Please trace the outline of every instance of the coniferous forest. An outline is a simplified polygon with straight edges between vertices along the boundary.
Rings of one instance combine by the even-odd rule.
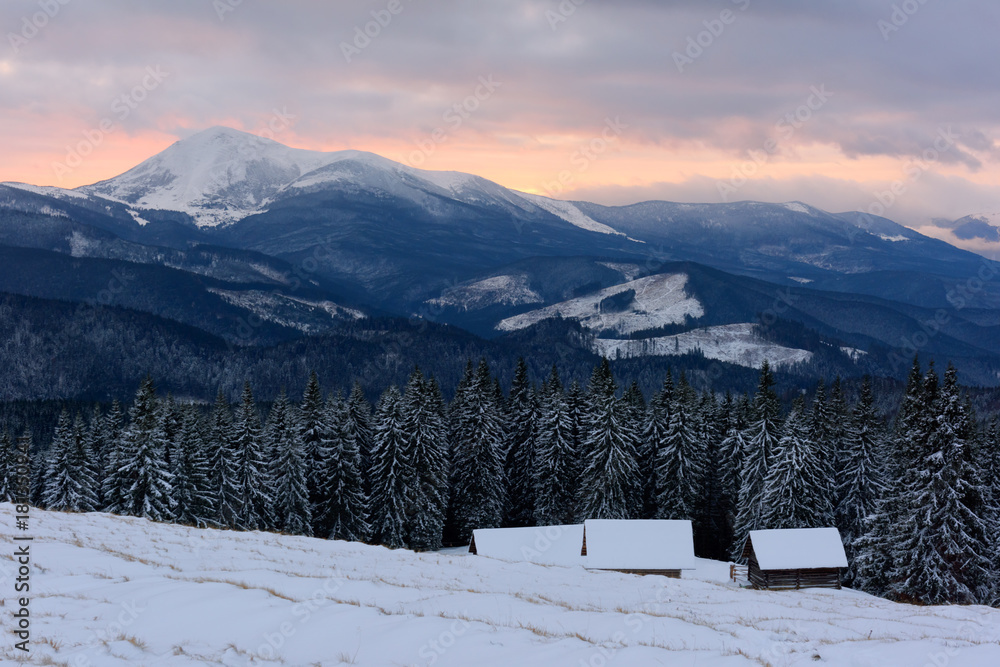
[[[977,417],[951,366],[939,377],[933,363],[925,370],[915,358],[898,412],[890,424],[877,408],[880,402],[868,378],[851,405],[839,381],[818,385],[810,402],[800,397],[783,409],[766,361],[753,395],[734,396],[695,391],[683,374],[667,374],[660,389],[646,397],[635,383],[619,386],[606,359],[594,369],[586,386],[563,382],[556,366],[542,382],[534,383],[521,360],[506,393],[485,360],[469,364],[449,404],[434,377],[414,368],[405,387],[388,386],[373,407],[357,383],[347,394],[323,387],[314,372],[302,396],[277,395],[264,415],[249,383],[235,406],[220,392],[212,406],[157,396],[153,378],[143,380],[130,406],[59,415],[51,442],[34,444],[32,500],[42,508],[79,512],[103,511],[195,526],[270,531],[423,550],[467,544],[474,528],[565,524],[592,518],[691,519],[698,556],[725,560],[739,556],[748,530],[838,526],[848,553],[847,585],[896,600],[921,604],[1000,604],[1000,439],[997,420]],[[0,437],[0,497],[11,500],[16,439],[34,439],[30,431],[13,435],[5,426]]]

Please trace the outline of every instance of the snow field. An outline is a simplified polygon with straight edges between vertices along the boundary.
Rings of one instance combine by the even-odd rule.
[[[496,326],[497,330],[510,331],[522,329],[548,318],[559,317],[579,320],[582,326],[596,332],[613,331],[623,334],[683,322],[685,317],[698,318],[705,314],[702,305],[696,298],[688,296],[684,289],[689,278],[684,274],[659,274],[620,284],[574,299],[562,302],[505,319]],[[598,306],[602,300],[630,289],[635,290],[634,303],[628,309],[618,312],[599,312]]]
[[[699,569],[679,580],[507,562],[477,556],[408,552],[358,544],[270,534],[201,530],[103,514],[66,514],[32,509],[32,652],[26,659],[7,640],[0,654],[9,664],[128,665],[571,665],[803,665],[996,665],[1000,660],[1000,611],[979,607],[910,607],[850,591],[755,592],[725,581],[727,565],[699,560]],[[2,506],[4,547],[0,570],[10,572],[13,506]]]

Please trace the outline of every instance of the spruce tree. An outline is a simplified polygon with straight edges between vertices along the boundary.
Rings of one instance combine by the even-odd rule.
[[[568,402],[556,369],[552,372],[542,391],[538,420],[535,466],[532,472],[536,500],[534,518],[536,525],[547,526],[573,523],[577,515],[576,494],[578,475],[578,457],[574,445],[573,421]]]
[[[807,425],[807,434],[815,449],[820,473],[817,480],[819,487],[815,493],[825,498],[825,504],[831,508],[830,515],[824,518],[822,525],[828,526],[833,524],[833,509],[836,504],[836,473],[842,445],[841,425],[835,422],[831,404],[828,401],[824,382],[821,378],[818,383]]]
[[[949,366],[940,394],[930,392],[936,385],[932,368],[925,383],[925,395],[932,395],[930,420],[934,426],[912,471],[904,480],[904,490],[912,519],[908,523],[916,529],[897,546],[896,566],[891,592],[898,599],[926,604],[958,603],[969,604],[985,601],[993,568],[988,552],[992,544],[991,528],[982,515],[982,495],[971,454],[974,428],[961,396],[954,367]]]
[[[398,388],[391,386],[381,395],[374,417],[373,444],[372,493],[370,506],[371,539],[374,543],[393,548],[406,547],[407,500],[414,475],[412,463],[408,458],[407,435],[405,431],[401,397]]]
[[[704,477],[706,473],[707,455],[705,443],[700,439],[692,414],[695,408],[694,393],[682,376],[670,413],[670,420],[663,447],[658,452],[656,464],[657,482],[657,519],[685,519],[694,521],[702,499]]]
[[[237,486],[236,454],[234,449],[233,430],[233,418],[229,403],[221,388],[216,397],[207,431],[207,452],[210,469],[210,488],[216,503],[214,524],[224,527],[233,528],[237,526],[241,500]]]
[[[857,572],[856,563],[858,553],[858,544],[864,533],[866,518],[876,512],[878,503],[884,494],[886,487],[884,480],[885,461],[883,455],[885,440],[875,408],[870,377],[866,376],[863,381],[860,396],[846,429],[845,445],[841,460],[841,467],[837,491],[836,524],[839,529],[848,557],[848,567],[844,577],[844,585],[853,586]]]
[[[124,430],[123,415],[119,402],[115,400],[105,420],[104,428],[105,446],[104,468],[102,478],[102,508],[104,512],[119,513],[124,513],[124,480],[120,470],[121,464],[126,460],[125,445],[123,437]]]
[[[488,365],[484,358],[456,398],[452,416],[452,472],[450,482],[450,512],[455,523],[456,539],[463,543],[468,543],[475,528],[498,528],[502,523],[505,486],[502,451],[503,423],[500,406],[497,401],[494,383]]]
[[[86,433],[87,445],[91,458],[91,469],[94,475],[94,490],[96,497],[96,504],[95,509],[104,509],[104,479],[107,468],[108,444],[107,431],[107,422],[102,413],[99,405],[95,405]]]
[[[664,449],[671,416],[670,408],[673,398],[673,382],[669,369],[662,389],[655,393],[646,408],[637,451],[638,462],[642,484],[643,500],[643,518],[654,518],[657,514],[657,460],[660,452]]]
[[[271,524],[271,499],[269,495],[267,471],[261,435],[260,419],[249,382],[245,382],[242,394],[234,419],[232,437],[233,471],[235,475],[233,482],[237,502],[235,527],[242,530],[258,530],[265,529]]]
[[[419,551],[435,550],[441,547],[448,500],[448,480],[449,472],[448,431],[444,402],[436,381],[425,380],[419,369],[415,369],[408,382],[402,404],[405,432],[407,439],[406,452],[413,469],[413,480],[410,486],[407,502],[407,542],[410,548]]]
[[[742,466],[740,472],[740,488],[738,497],[736,519],[734,530],[733,557],[739,560],[746,538],[750,531],[765,527],[762,520],[763,499],[766,475],[779,437],[779,401],[774,389],[774,380],[769,363],[765,360],[762,365],[753,407],[753,421],[744,437],[746,448],[742,455]]]
[[[202,438],[198,409],[193,405],[176,408],[179,422],[173,448],[173,471],[174,475],[173,496],[176,520],[181,523],[199,527],[206,527],[214,523],[216,516],[216,498],[214,494],[211,479],[211,470]]]
[[[171,496],[173,477],[168,468],[165,458],[165,438],[152,380],[148,375],[142,382],[129,413],[130,421],[122,437],[125,443],[123,449],[124,455],[119,461],[119,468],[125,485],[122,513],[146,518],[156,521],[170,521],[174,516]]]
[[[82,416],[78,413],[74,421],[68,456],[70,466],[75,482],[76,499],[71,509],[82,512],[90,512],[99,510],[99,488],[97,482],[98,475],[96,467],[95,457],[90,447],[87,430]]]
[[[329,427],[325,420],[326,412],[317,374],[312,372],[303,395],[299,417],[300,435],[306,460],[307,485],[312,516],[312,533],[317,536],[328,536],[332,526],[323,523],[324,516],[322,508],[327,504],[326,487],[323,477],[329,455],[330,438]]]
[[[71,511],[76,509],[76,501],[79,495],[77,487],[78,483],[70,458],[73,434],[72,424],[68,412],[63,408],[55,429],[52,442],[47,452],[44,489],[42,502],[46,509],[60,511]]]
[[[527,375],[527,365],[521,357],[517,363],[508,402],[506,434],[504,439],[505,471],[508,486],[504,525],[519,527],[534,525],[534,518],[536,501],[534,483],[534,470],[536,466],[536,448],[538,412],[537,398]],[[551,373],[558,375],[554,365]]]
[[[583,464],[580,477],[579,506],[579,520],[594,519],[632,519],[642,515],[641,485],[636,449],[637,435],[626,419],[626,413],[616,397],[616,387],[608,360],[603,359],[593,372],[588,390],[587,406],[588,414],[588,433],[583,445]]]
[[[355,381],[347,402],[349,410],[350,427],[356,435],[361,462],[361,466],[365,495],[370,496],[371,489],[370,482],[370,473],[372,465],[372,429],[371,422],[372,418],[371,407],[359,382]]]
[[[365,494],[360,466],[361,462],[356,433],[352,428],[347,403],[338,395],[330,397],[326,407],[324,421],[328,427],[329,438],[327,445],[328,452],[322,476],[323,486],[321,496],[325,502],[317,508],[320,525],[329,528],[327,535],[330,539],[353,541],[364,541],[370,532],[367,521],[368,499]]]
[[[273,526],[276,531],[297,535],[312,536],[312,517],[308,494],[306,466],[306,459],[299,428],[283,389],[273,404],[267,423],[265,440],[269,457],[269,474],[273,499]]]
[[[803,400],[797,399],[783,426],[782,435],[770,458],[762,499],[762,525],[770,529],[815,528],[828,526],[833,513],[829,498],[826,493],[827,481],[824,477],[827,473],[816,445],[811,439],[811,431]]]

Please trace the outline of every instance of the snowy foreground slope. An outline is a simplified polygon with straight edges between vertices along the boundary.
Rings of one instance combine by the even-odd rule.
[[[14,649],[6,611],[2,664],[135,665],[251,664],[298,665],[661,665],[995,665],[1000,664],[1000,611],[979,607],[922,608],[899,605],[845,590],[770,593],[742,590],[725,581],[726,565],[703,561],[696,580],[675,580],[505,562],[460,554],[417,554],[355,544],[267,534],[198,530],[100,514],[75,515],[32,511],[32,651],[28,659]],[[11,608],[13,507],[2,505],[3,573],[8,612]]]

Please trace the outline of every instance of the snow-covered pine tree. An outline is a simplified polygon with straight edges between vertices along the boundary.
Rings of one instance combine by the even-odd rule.
[[[119,459],[119,467],[125,486],[122,513],[158,521],[170,521],[174,517],[171,496],[173,478],[164,459],[165,443],[163,427],[160,421],[154,385],[151,377],[147,376],[142,382],[129,412],[130,422],[123,435],[124,444],[124,456]]]
[[[837,491],[838,503],[835,513],[836,520],[848,557],[848,566],[843,581],[845,585],[852,586],[855,580],[858,543],[865,531],[865,519],[876,511],[878,502],[887,488],[884,480],[885,460],[884,456],[885,438],[875,407],[870,376],[866,376],[863,381],[860,396],[846,429],[845,444],[841,457],[839,480]]]
[[[983,512],[981,487],[971,455],[974,426],[962,400],[955,368],[949,365],[945,375],[944,386],[931,404],[931,421],[934,425],[922,453],[903,483],[915,531],[897,545],[895,577],[889,591],[898,599],[926,604],[960,603],[969,604],[987,601],[991,585],[992,563],[988,552],[994,542]],[[925,380],[925,393],[930,394],[937,381]]]
[[[761,517],[763,507],[762,502],[766,477],[773,452],[776,447],[780,433],[780,404],[774,389],[774,380],[769,363],[765,360],[762,365],[753,407],[753,420],[744,436],[746,448],[743,453],[740,474],[740,486],[734,530],[733,559],[740,559],[746,538],[750,531],[764,528]]]
[[[827,398],[825,382],[820,378],[808,418],[807,434],[816,451],[817,461],[821,473],[816,481],[820,486],[816,493],[826,498],[826,505],[832,509],[830,515],[824,518],[822,525],[827,526],[833,525],[833,509],[836,505],[836,478],[837,464],[840,453],[841,441],[838,425],[834,421],[832,408]]]
[[[361,459],[361,469],[366,497],[370,496],[371,489],[370,482],[370,473],[372,466],[372,431],[371,422],[372,416],[371,407],[359,382],[355,381],[347,402],[349,410],[350,428],[355,432]]]
[[[726,435],[726,425],[725,414],[721,412],[721,407],[710,391],[704,391],[702,396],[697,419],[699,438],[704,444],[705,456],[705,473],[703,479],[702,492],[695,520],[695,548],[707,557],[719,560],[726,560],[732,540],[731,527],[729,520],[730,509],[723,484],[724,468],[721,444]]]
[[[642,515],[641,487],[636,448],[637,436],[616,396],[616,387],[609,363],[606,357],[593,371],[587,395],[588,433],[582,447],[583,464],[580,476],[579,499],[579,520],[594,519],[633,519]]]
[[[233,450],[234,485],[237,499],[235,527],[242,530],[257,530],[266,529],[271,523],[271,499],[269,495],[268,479],[264,451],[261,435],[261,423],[250,384],[246,382],[243,389],[241,400],[235,414],[231,439]]]
[[[702,501],[707,460],[706,445],[699,436],[693,414],[697,407],[697,397],[682,374],[670,411],[670,421],[663,446],[658,453],[656,462],[657,484],[656,490],[657,506],[656,518],[695,520]]]
[[[370,507],[371,542],[392,548],[406,547],[407,498],[414,475],[413,467],[408,455],[401,394],[396,386],[389,386],[382,395],[378,403],[373,422],[373,452],[372,493]]]
[[[497,401],[495,385],[487,362],[483,359],[457,399],[452,413],[452,471],[450,483],[450,512],[454,519],[457,539],[462,543],[468,543],[474,529],[499,527],[502,523],[505,492],[502,446],[504,425],[500,406]]]
[[[46,509],[60,511],[71,511],[75,509],[79,494],[70,456],[73,435],[70,417],[67,411],[63,408],[55,428],[52,442],[46,454],[46,469],[44,478],[43,505]]]
[[[663,388],[655,393],[648,404],[643,417],[643,426],[637,449],[637,456],[642,484],[643,506],[643,518],[655,518],[657,511],[657,484],[656,463],[659,452],[664,448],[670,421],[670,405],[673,393],[673,383],[669,369]]]
[[[727,393],[722,405],[721,422],[724,430],[719,447],[718,459],[720,492],[719,502],[725,521],[720,533],[720,543],[723,539],[727,549],[732,545],[740,485],[740,471],[742,464],[742,458],[746,445],[743,435],[747,427],[744,416],[749,410],[749,400],[745,395],[737,401],[731,394]],[[721,558],[729,558],[728,551]]]
[[[330,529],[326,535],[331,539],[354,541],[363,541],[369,536],[369,525],[367,521],[368,499],[364,492],[362,475],[360,470],[361,462],[356,433],[351,427],[348,406],[339,394],[329,398],[325,410],[324,421],[328,427],[329,438],[327,446],[328,454],[322,477],[323,481],[322,497],[325,502],[316,509],[320,513],[319,524]]]
[[[105,472],[107,467],[106,461],[108,446],[106,431],[107,424],[99,405],[95,405],[86,431],[87,447],[92,457],[91,466],[95,476],[96,510],[104,507],[103,489]]]
[[[443,399],[436,381],[425,379],[419,369],[415,369],[409,378],[402,404],[404,419],[404,432],[408,440],[406,450],[413,469],[413,480],[410,486],[407,502],[407,542],[410,548],[419,551],[435,550],[441,548],[443,531],[447,511],[449,463],[448,458],[448,429]]]
[[[201,527],[209,526],[215,521],[216,503],[211,481],[211,470],[202,436],[199,411],[195,405],[175,406],[179,423],[173,448],[173,464],[174,482],[172,495],[175,506],[175,518],[180,523]]]
[[[0,436],[0,502],[13,502],[15,499],[15,489],[14,491],[16,471],[14,443],[11,437],[6,424],[5,423]]]
[[[542,526],[568,524],[573,522],[577,516],[576,493],[578,474],[578,457],[573,444],[573,424],[568,403],[557,370],[554,366],[552,373],[545,383],[540,399],[536,448],[535,466],[532,472],[536,501],[534,517],[536,525]]]
[[[329,536],[331,526],[323,523],[323,513],[322,508],[326,505],[325,486],[323,475],[329,456],[329,427],[325,420],[326,411],[317,374],[311,371],[299,412],[300,435],[306,460],[307,485],[312,517],[312,533],[317,536]]]
[[[923,429],[924,415],[929,413],[931,408],[924,397],[924,382],[919,359],[915,357],[908,378],[903,398],[896,419],[893,436],[887,441],[885,465],[886,488],[874,509],[864,520],[864,532],[854,543],[855,559],[852,565],[855,587],[873,594],[886,595],[893,581],[893,573],[896,569],[895,555],[899,544],[913,530],[904,481],[909,469],[920,457],[914,442],[918,432]]]
[[[280,532],[296,535],[312,536],[312,519],[308,493],[305,454],[300,435],[299,426],[283,389],[273,404],[267,422],[265,440],[269,457],[269,474],[273,499],[274,529]]]
[[[99,500],[95,457],[89,445],[87,429],[82,416],[78,413],[74,421],[68,456],[71,470],[76,482],[76,488],[77,498],[73,510],[83,512],[90,512],[99,510]]]
[[[833,512],[829,498],[826,493],[827,481],[824,477],[826,471],[816,446],[810,438],[811,429],[803,400],[799,398],[795,402],[784,424],[781,437],[770,459],[762,499],[762,526],[771,529],[796,528],[815,528],[829,525]]]
[[[536,499],[534,484],[538,411],[537,398],[529,380],[527,366],[521,357],[517,362],[509,396],[506,419],[507,423],[503,447],[505,454],[505,472],[507,480],[507,497],[504,523],[508,526],[521,527],[534,525]],[[557,377],[557,371],[554,365],[552,371]]]
[[[116,513],[123,513],[124,494],[124,487],[122,477],[119,470],[121,462],[125,460],[123,434],[124,429],[122,409],[118,401],[114,400],[111,408],[105,418],[104,422],[105,454],[102,478],[102,511]]]
[[[214,523],[223,527],[233,528],[237,526],[240,499],[236,483],[236,458],[233,443],[233,418],[229,402],[220,388],[217,394],[209,421],[206,447],[211,474],[210,479],[211,490],[216,502]]]

